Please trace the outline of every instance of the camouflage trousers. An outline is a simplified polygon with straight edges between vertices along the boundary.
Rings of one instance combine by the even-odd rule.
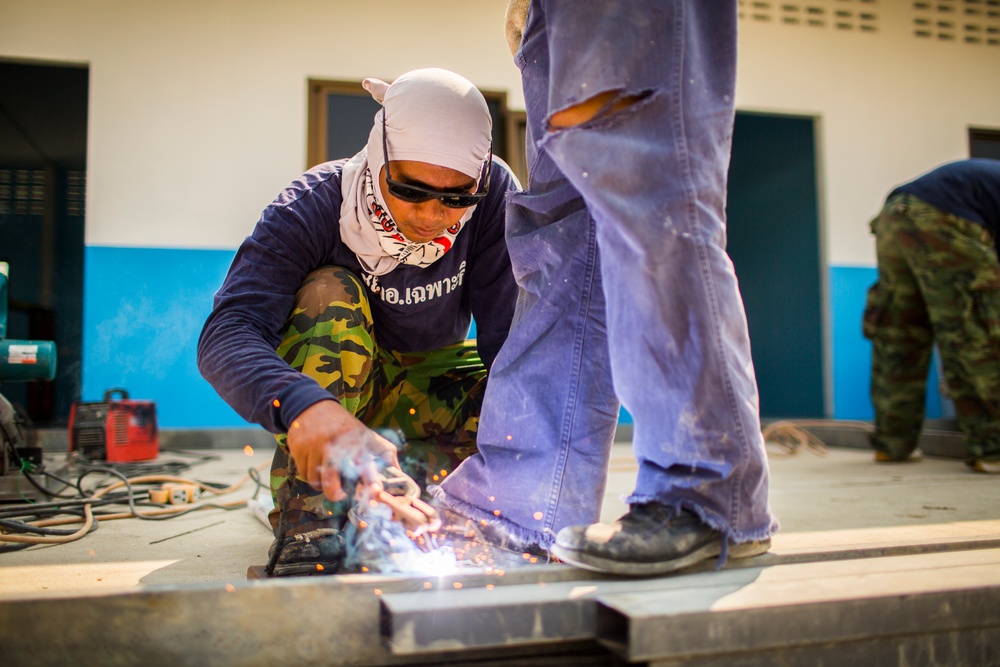
[[[476,451],[475,442],[487,374],[474,341],[465,341],[434,351],[401,353],[380,348],[375,341],[375,324],[363,285],[355,275],[342,267],[324,267],[310,273],[299,289],[277,353],[291,366],[316,380],[344,407],[371,428],[387,427],[401,432],[407,441],[399,455],[401,467],[424,488],[450,473],[464,459]],[[331,525],[342,527],[351,500],[331,502],[306,482],[301,470],[290,478],[286,435],[276,435],[278,446],[272,462],[270,484],[276,507],[269,518],[277,533],[280,510],[285,510],[285,534]]]
[[[863,333],[872,343],[871,395],[875,410],[875,429],[871,445],[893,459],[904,459],[917,445],[924,418],[925,393],[932,348],[936,341],[940,352],[944,375],[963,435],[969,460],[1000,458],[1000,266],[992,237],[982,225],[945,213],[908,194],[892,197],[870,225],[876,237],[878,280],[869,290],[863,321]]]

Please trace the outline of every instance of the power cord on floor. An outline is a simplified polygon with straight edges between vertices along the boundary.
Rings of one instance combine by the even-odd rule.
[[[781,420],[770,423],[762,429],[766,447],[769,455],[774,456],[793,456],[804,450],[809,451],[819,456],[825,456],[829,450],[825,442],[807,429],[812,428],[830,427],[830,422],[821,420]],[[861,421],[837,420],[836,425],[838,429],[843,428],[855,429],[866,432],[873,432],[874,428],[871,424]]]
[[[75,495],[53,492],[40,483],[30,465],[22,465],[19,475],[53,501],[47,502],[27,502],[16,505],[0,506],[0,554],[42,544],[62,544],[78,540],[97,528],[102,521],[129,518],[148,520],[164,520],[209,508],[231,510],[245,506],[248,499],[218,500],[213,499],[236,492],[252,480],[255,486],[250,498],[254,497],[263,485],[260,473],[269,463],[252,468],[239,481],[229,485],[197,480],[169,473],[189,469],[192,465],[219,458],[213,455],[206,455],[176,451],[198,457],[194,462],[172,461],[122,464],[88,460],[75,454],[68,457],[70,468],[77,475],[74,482],[50,473],[41,473],[76,491]],[[100,478],[92,488],[85,488],[84,479]],[[83,523],[81,527],[74,529],[62,529],[53,527]],[[198,494],[210,497],[214,500],[196,501]],[[153,502],[153,496],[167,498],[169,502]],[[114,505],[124,505],[126,509],[112,510]]]

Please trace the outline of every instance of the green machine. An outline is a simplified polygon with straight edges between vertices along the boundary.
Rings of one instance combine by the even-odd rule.
[[[21,472],[29,469],[38,472],[44,467],[41,448],[34,445],[26,420],[1,392],[0,394],[0,500],[39,499],[38,490],[21,478]],[[52,380],[56,373],[56,345],[51,341],[7,339],[8,301],[8,279],[9,267],[6,262],[0,262],[0,393],[3,383],[39,380]]]

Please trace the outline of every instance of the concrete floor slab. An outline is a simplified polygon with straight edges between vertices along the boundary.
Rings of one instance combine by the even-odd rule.
[[[21,634],[21,642],[0,643],[0,656],[39,644],[33,628],[71,627],[44,652],[33,654],[44,664],[64,664],[67,657],[80,664],[139,664],[158,651],[177,664],[273,664],[284,657],[298,664],[417,664],[391,652],[392,641],[409,646],[424,660],[445,660],[404,634],[381,643],[378,637],[393,626],[392,604],[400,610],[397,621],[417,622],[428,591],[441,605],[478,609],[481,648],[499,636],[505,651],[544,651],[545,641],[601,641],[626,659],[661,660],[657,664],[703,664],[663,651],[655,605],[668,605],[676,621],[678,589],[705,590],[722,585],[727,592],[704,608],[690,609],[683,622],[704,634],[736,613],[745,625],[746,611],[766,607],[768,597],[782,596],[781,612],[761,610],[762,623],[772,613],[795,619],[795,608],[822,604],[827,623],[841,611],[857,622],[858,589],[884,588],[876,602],[886,609],[916,609],[905,605],[965,603],[964,612],[973,617],[976,605],[995,602],[999,588],[994,580],[979,593],[957,594],[996,572],[1000,535],[1000,478],[972,473],[957,459],[928,457],[918,464],[875,465],[868,450],[832,447],[821,456],[805,448],[794,455],[771,455],[772,507],[782,526],[768,554],[718,572],[707,562],[676,577],[637,581],[608,579],[560,565],[526,567],[502,577],[478,572],[431,579],[363,575],[246,582],[247,565],[263,563],[271,532],[248,509],[206,509],[164,521],[113,520],[74,543],[33,547],[0,555],[0,618]],[[205,450],[219,456],[184,473],[192,479],[232,485],[252,468],[267,468],[270,448],[258,446],[251,454],[239,449]],[[987,656],[997,647],[989,632],[943,625],[905,650],[918,653],[945,645]],[[621,497],[630,491],[637,469],[627,443],[615,444],[602,517],[610,520],[625,510]],[[530,605],[542,625],[524,625],[519,641],[489,618],[503,618],[504,608],[485,606],[479,596],[490,590],[502,597],[515,618]],[[109,622],[116,627],[117,636],[89,663],[80,649]],[[797,655],[803,660],[787,664],[815,664],[820,648],[803,646],[780,656],[774,647],[756,665]],[[309,606],[323,617],[302,623],[275,611]],[[842,654],[889,650],[883,644],[858,638]],[[596,664],[611,664],[610,654],[585,650],[564,664],[581,664],[580,655],[590,655]],[[485,647],[469,657],[484,665],[502,656]],[[251,497],[255,486],[249,482],[229,495],[238,500]],[[302,641],[287,641],[292,627],[303,633]],[[646,642],[628,644],[629,635]]]
[[[918,464],[873,464],[870,451],[832,448],[822,457],[804,449],[794,456],[771,456],[771,505],[782,526],[773,542],[772,553],[785,555],[819,549],[889,548],[898,543],[949,543],[1000,539],[1000,477],[971,473],[959,460],[928,457]],[[29,596],[68,591],[108,591],[132,587],[244,581],[248,565],[263,563],[272,537],[260,521],[244,508],[230,511],[207,509],[164,521],[126,519],[103,522],[98,530],[73,543],[33,547],[0,556],[0,596]],[[241,449],[203,450],[219,458],[196,466],[186,473],[190,478],[231,485],[253,468],[266,467],[272,452],[259,446],[250,456]],[[622,497],[631,490],[637,467],[626,442],[614,446],[602,519],[612,519],[626,510]],[[251,497],[255,485],[249,482],[230,496],[237,499]]]

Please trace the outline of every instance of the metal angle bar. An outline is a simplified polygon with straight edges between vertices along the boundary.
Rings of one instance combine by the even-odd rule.
[[[541,565],[508,570],[501,576],[473,569],[443,576],[414,577],[371,575],[322,576],[183,586],[165,586],[95,594],[87,592],[29,597],[0,597],[0,626],[4,630],[0,648],[0,665],[29,664],[39,666],[131,664],[168,664],[172,667],[222,665],[295,664],[301,666],[396,665],[408,662],[391,654],[380,640],[380,596],[419,591],[430,596],[441,588],[451,590],[458,584],[471,588],[493,586],[497,591],[509,586],[584,579],[589,575],[565,566]]]
[[[738,588],[708,585],[700,591],[676,589],[633,593],[610,593],[598,597],[597,635],[600,642],[633,661],[716,655],[746,651],[956,631],[1000,626],[1000,550],[979,550],[971,552],[938,554],[819,564],[776,566],[760,572],[761,576]]]
[[[381,598],[380,625],[383,640],[394,655],[417,655],[429,652],[522,646],[596,639],[597,635],[597,602],[609,594],[642,596],[662,591],[681,591],[685,595],[695,595],[710,589],[730,591],[738,590],[757,577],[760,567],[689,574],[657,579],[599,579],[547,582],[492,588],[472,588],[393,594],[384,594]]]
[[[481,588],[423,593],[384,594],[381,598],[380,626],[383,641],[394,655],[406,655],[579,641],[595,638],[596,604],[590,595],[597,587],[586,582],[555,583],[485,589]]]

